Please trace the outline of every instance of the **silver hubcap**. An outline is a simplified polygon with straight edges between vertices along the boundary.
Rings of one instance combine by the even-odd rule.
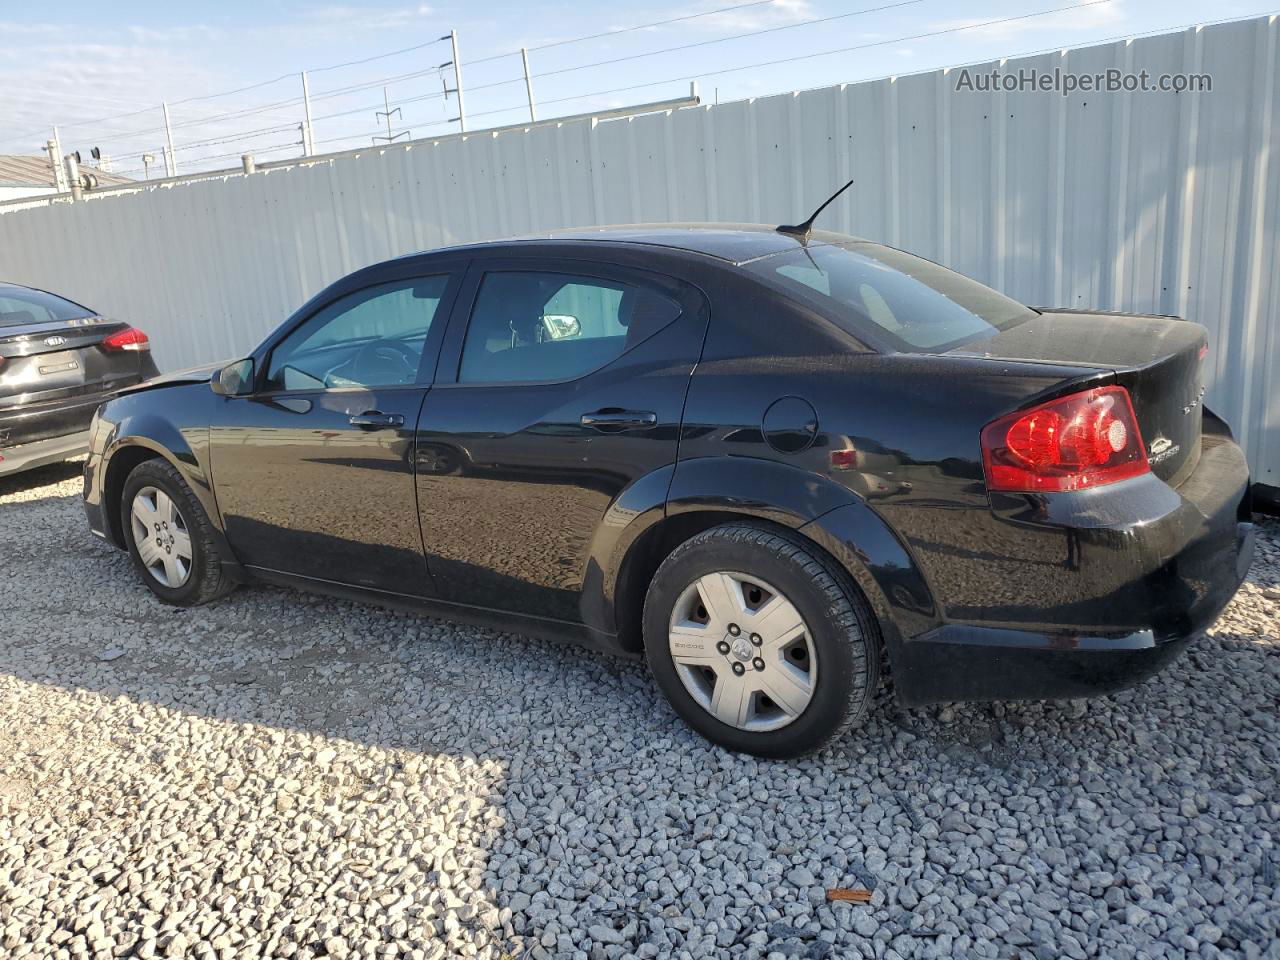
[[[157,488],[149,486],[138,490],[131,507],[131,522],[134,542],[145,568],[161,585],[172,588],[181,587],[190,576],[192,561],[191,539],[184,519],[169,496]]]
[[[782,593],[757,578],[734,572],[716,572],[701,577],[686,588],[675,605],[669,627],[669,648],[681,682],[697,703],[719,720],[736,728],[753,731],[775,730],[797,719],[810,704],[817,679],[817,658],[807,627],[798,610]]]

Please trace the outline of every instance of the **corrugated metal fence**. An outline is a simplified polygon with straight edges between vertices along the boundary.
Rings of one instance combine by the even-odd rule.
[[[161,367],[170,368],[241,354],[317,289],[353,269],[391,256],[450,243],[590,224],[672,220],[796,221],[849,177],[856,188],[824,216],[824,226],[892,243],[956,268],[1029,303],[1180,314],[1207,323],[1212,333],[1210,404],[1236,426],[1259,481],[1280,486],[1280,250],[1277,245],[1278,167],[1277,17],[1271,17],[1008,61],[1001,69],[1210,73],[1213,92],[1085,94],[957,91],[953,70],[623,119],[474,134],[342,154],[244,174],[190,180],[16,209],[0,215],[0,277],[57,291],[138,324],[152,336]]]

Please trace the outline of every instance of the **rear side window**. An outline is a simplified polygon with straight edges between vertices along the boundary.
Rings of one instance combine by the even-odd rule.
[[[42,291],[24,288],[0,287],[0,327],[88,318],[96,315],[93,311],[67,300]]]
[[[463,350],[458,381],[469,383],[572,380],[605,366],[640,341],[675,319],[682,312],[679,304],[645,287],[611,280],[548,272],[498,271],[485,275],[472,313]]]
[[[924,259],[873,243],[858,242],[836,245],[816,245],[749,263],[748,270],[765,275],[801,299],[812,303],[838,325],[856,337],[888,340],[897,349],[908,352],[942,351],[984,337],[1037,315],[1033,310],[977,282]]]

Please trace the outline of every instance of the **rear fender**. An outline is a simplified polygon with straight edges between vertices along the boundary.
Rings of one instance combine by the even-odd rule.
[[[900,661],[904,640],[932,629],[940,624],[937,607],[923,572],[906,547],[880,516],[863,501],[859,500],[824,514],[801,527],[799,531],[822,547],[839,561],[855,580],[867,599],[879,622],[891,673]]]
[[[874,511],[848,489],[824,477],[774,461],[742,457],[715,457],[681,461],[677,469],[668,466],[634,485],[610,509],[593,546],[583,610],[587,624],[617,635],[623,648],[640,650],[638,615],[652,572],[674,545],[702,528],[739,519],[753,519],[778,524],[803,534],[837,560],[862,589],[879,621],[892,659],[904,633],[908,636],[937,624],[935,605],[922,573],[900,541]]]
[[[682,461],[652,472],[629,486],[609,508],[597,530],[585,574],[581,610],[586,625],[617,637],[622,648],[637,653],[642,647],[639,624],[645,591],[656,567],[676,543],[706,527],[743,518],[766,520],[796,529],[823,512],[851,500],[849,490],[793,467],[767,460],[742,457],[712,457]]]

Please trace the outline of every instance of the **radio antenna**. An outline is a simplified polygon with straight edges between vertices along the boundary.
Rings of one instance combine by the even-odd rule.
[[[797,225],[781,225],[776,228],[776,232],[797,237],[802,244],[807,244],[813,229],[813,224],[822,211],[844,192],[852,186],[854,181],[850,180],[820,205],[806,221]]]

